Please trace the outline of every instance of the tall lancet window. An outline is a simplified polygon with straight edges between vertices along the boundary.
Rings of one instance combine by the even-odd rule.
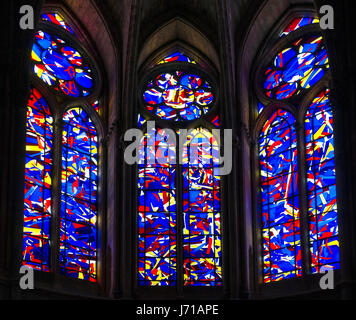
[[[97,234],[98,207],[100,174],[98,163],[100,155],[99,131],[101,127],[100,81],[98,70],[94,61],[86,49],[87,43],[80,43],[82,31],[76,28],[69,17],[56,10],[44,9],[35,36],[31,56],[31,91],[27,106],[26,161],[23,239],[23,264],[40,271],[53,272],[58,269],[61,275],[97,282],[97,261],[99,245]]]
[[[259,166],[260,202],[258,206],[261,235],[260,260],[263,267],[261,271],[263,283],[268,283],[320,272],[324,269],[339,269],[339,252],[334,151],[333,116],[329,95],[328,83],[330,79],[329,62],[325,45],[318,26],[319,19],[311,14],[294,15],[286,26],[279,30],[277,43],[261,55],[255,83],[257,128],[259,132]]]
[[[139,126],[145,133],[141,143],[140,162],[138,166],[138,197],[137,201],[138,281],[138,286],[174,286],[178,287],[197,286],[221,286],[223,278],[222,273],[222,254],[220,192],[220,178],[217,170],[219,153],[217,141],[212,133],[212,129],[219,127],[219,116],[217,112],[217,86],[211,75],[205,72],[197,60],[178,50],[157,61],[148,71],[143,80],[139,97],[140,105]],[[179,140],[187,127],[188,129],[182,144],[182,153],[178,148]],[[153,122],[155,129],[151,128]]]
[[[300,224],[298,194],[297,140],[295,127],[295,118],[287,111],[278,108],[266,123],[262,130],[260,137],[260,142],[261,192],[263,231],[264,274],[273,280],[277,280],[281,277],[292,277],[300,274],[301,264],[300,235]]]
[[[323,266],[335,268],[339,268],[339,251],[337,214],[336,185],[334,149],[333,117],[329,97],[329,89],[324,89],[314,98],[305,115],[306,162],[308,195],[308,207],[310,226],[310,242],[311,264],[313,273],[318,273]]]
[[[24,201],[23,253],[23,263],[35,269],[45,271],[49,271],[50,265],[49,244],[50,236],[50,224],[52,204],[52,151],[53,129],[53,118],[47,102],[37,89],[32,88],[27,107],[26,151],[25,178]]]

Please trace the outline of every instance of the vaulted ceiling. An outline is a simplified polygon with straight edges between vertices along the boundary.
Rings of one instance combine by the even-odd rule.
[[[201,50],[205,48],[208,42],[211,47],[205,52],[211,60],[216,60],[220,50],[219,35],[219,28],[221,27],[224,5],[229,15],[228,20],[231,30],[239,30],[239,24],[245,21],[248,15],[253,15],[255,12],[254,8],[258,8],[264,0],[229,0],[225,1],[215,0],[140,0],[136,1],[132,0],[102,0],[96,2],[105,8],[107,13],[111,16],[111,20],[116,22],[121,31],[121,37],[124,43],[127,39],[129,32],[130,8],[136,9],[136,14],[134,18],[136,26],[138,29],[137,41],[139,54],[141,50],[148,51],[147,44],[148,41],[153,41],[151,48],[152,52],[156,49],[158,45],[172,40],[172,34],[166,35],[173,30],[164,29],[157,38],[152,39],[154,34],[165,26],[170,24],[174,20],[182,21],[192,27],[190,31],[177,22],[176,27],[176,31],[177,41],[184,34],[185,40],[191,45],[195,42],[196,47]],[[195,34],[193,30],[201,32],[201,36],[205,38],[206,43]],[[215,53],[210,52],[214,49]]]
[[[106,13],[106,17],[112,27],[112,32],[119,32],[124,47],[128,40],[128,37],[133,28],[137,28],[136,32],[138,47],[137,45],[138,54],[142,50],[146,50],[145,46],[155,32],[176,18],[186,22],[201,33],[215,50],[218,55],[221,45],[222,28],[224,24],[228,26],[229,36],[234,43],[244,40],[252,24],[258,15],[262,17],[259,21],[259,37],[264,37],[272,25],[277,22],[279,17],[289,8],[299,4],[312,4],[313,0],[95,0],[96,4]],[[191,42],[195,40],[195,36],[184,30],[186,38],[191,37]],[[167,37],[166,41],[171,40],[163,31],[159,37]],[[157,45],[157,38],[156,41],[156,46],[152,47],[153,52]],[[162,44],[165,39],[160,39]],[[179,29],[176,36],[179,37]]]

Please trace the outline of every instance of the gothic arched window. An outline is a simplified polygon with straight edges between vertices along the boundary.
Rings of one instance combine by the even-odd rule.
[[[310,13],[296,14],[287,26],[278,31],[279,37],[267,51],[262,54],[255,83],[257,124],[260,174],[259,182],[260,188],[259,217],[262,242],[260,250],[261,254],[263,282],[268,283],[319,272],[323,269],[339,269],[339,252],[333,131],[333,119],[328,86],[330,79],[328,55],[318,26],[319,19]]]
[[[59,11],[46,8],[42,13],[35,36],[31,56],[31,92],[27,107],[26,163],[23,242],[23,264],[38,270],[52,272],[57,269],[65,276],[97,282],[97,253],[99,241],[97,239],[98,201],[98,163],[100,152],[98,129],[101,128],[99,93],[100,78],[94,60],[85,49],[86,43],[79,42],[80,31]]]
[[[216,110],[218,91],[215,82],[200,66],[197,60],[179,50],[159,59],[149,69],[142,81],[139,98],[140,104],[139,126],[145,133],[141,143],[140,160],[138,178],[138,286],[222,286],[222,276],[220,186],[220,178],[214,170],[218,165],[219,146],[210,130],[219,127],[219,116]],[[182,142],[182,148],[178,148],[180,138]]]

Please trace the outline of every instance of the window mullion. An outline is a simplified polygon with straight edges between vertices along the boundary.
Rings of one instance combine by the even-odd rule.
[[[54,274],[59,274],[59,263],[60,229],[61,207],[61,176],[62,172],[61,168],[62,152],[62,141],[63,123],[61,118],[58,118],[58,113],[56,116],[56,120],[54,124],[53,150],[53,155],[52,159],[53,163],[53,171],[52,178],[53,176],[52,187],[52,208],[53,210],[51,220],[51,235],[50,237],[52,245],[50,246],[51,252],[51,269]]]
[[[297,138],[298,168],[298,181],[299,201],[300,227],[300,231],[302,262],[302,275],[310,274],[309,234],[310,226],[309,228],[308,205],[308,198],[306,170],[306,159],[305,155],[306,149],[305,144],[304,123],[297,122],[296,125]]]

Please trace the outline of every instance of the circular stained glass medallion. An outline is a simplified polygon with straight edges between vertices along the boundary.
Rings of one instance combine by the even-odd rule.
[[[266,95],[270,98],[281,100],[290,98],[294,95],[299,94],[304,89],[309,89],[323,77],[329,67],[328,56],[321,36],[311,36],[299,40],[295,42],[287,48],[277,54],[272,64],[267,69],[264,76],[264,87]]]
[[[197,119],[209,112],[213,105],[215,99],[211,85],[204,77],[194,72],[189,72],[178,70],[175,71],[163,72],[152,78],[146,83],[142,97],[145,105],[148,111],[165,120],[182,121],[189,121]]]
[[[34,63],[34,72],[42,81],[56,90],[73,97],[85,97],[90,95],[94,88],[94,84],[92,68],[88,64],[79,52],[71,46],[67,44],[67,42],[52,34],[42,31],[38,31],[35,35],[35,41],[32,48],[32,54],[31,56]]]

